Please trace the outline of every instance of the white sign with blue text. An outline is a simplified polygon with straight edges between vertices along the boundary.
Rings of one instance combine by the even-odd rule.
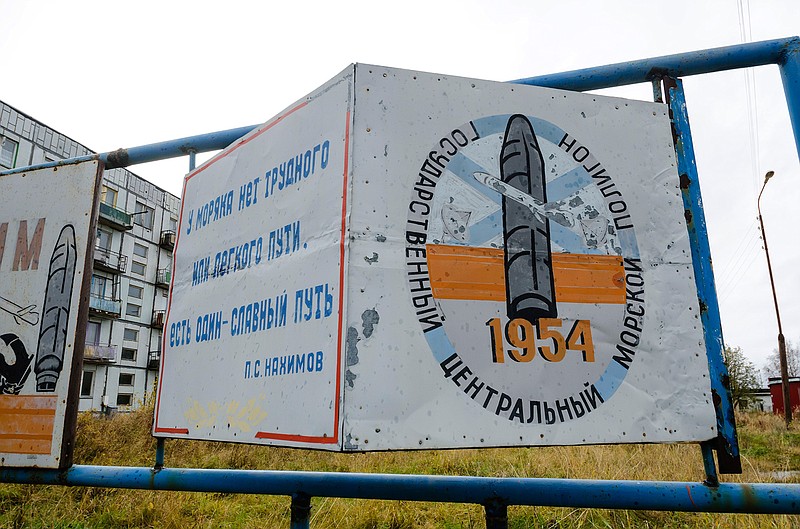
[[[346,225],[347,155],[353,73],[348,72],[224,150],[186,177],[174,261],[174,278],[165,331],[154,434],[200,439],[266,443],[287,443],[299,446],[338,446],[340,431],[340,349],[345,255],[344,230]]]

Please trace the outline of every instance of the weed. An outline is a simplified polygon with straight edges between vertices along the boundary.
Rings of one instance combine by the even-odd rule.
[[[194,441],[176,440],[167,442],[166,461],[169,467],[259,469],[491,476],[688,481],[699,482],[704,478],[699,448],[693,444],[523,448],[346,454]],[[184,528],[227,527],[238,529],[289,526],[289,500],[285,497],[211,493],[163,492],[75,487],[58,487],[0,484],[0,529],[35,528],[81,529],[112,528]],[[735,527],[745,529],[767,527],[800,527],[800,516],[763,516],[511,506],[508,511],[509,528],[575,529],[580,528],[677,528]],[[326,498],[312,499],[312,528],[413,529],[471,529],[485,527],[484,510],[478,505]],[[156,443],[151,436],[152,406],[137,411],[108,418],[82,414],[79,420],[75,458],[76,464],[152,466]],[[723,479],[738,482],[771,482],[782,472],[794,481],[790,471],[800,470],[800,431],[793,427],[787,432],[780,417],[753,412],[738,417],[745,474]]]

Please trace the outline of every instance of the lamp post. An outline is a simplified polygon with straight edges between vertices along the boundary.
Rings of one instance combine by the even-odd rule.
[[[769,254],[767,240],[760,207],[760,201],[765,187],[767,183],[774,174],[774,171],[768,171],[765,175],[763,184],[757,200],[758,210],[758,214],[767,262],[778,326],[778,347],[781,371],[781,380],[784,409],[785,421],[787,429],[792,420],[792,412],[789,392],[788,367],[784,335],[783,334],[776,292]]]

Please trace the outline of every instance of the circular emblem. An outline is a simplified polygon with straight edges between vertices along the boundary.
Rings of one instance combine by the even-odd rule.
[[[432,352],[443,373],[477,408],[519,424],[548,424],[578,420],[609,401],[635,361],[644,315],[644,276],[631,217],[622,192],[591,147],[554,124],[536,117],[517,114],[488,116],[468,122],[439,139],[420,162],[420,171],[415,177],[406,230],[406,263],[412,305]]]

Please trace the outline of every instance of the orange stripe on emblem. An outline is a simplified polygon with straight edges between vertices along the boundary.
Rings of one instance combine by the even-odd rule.
[[[503,249],[444,245],[426,245],[427,256],[432,289],[436,298],[451,299],[505,301],[505,278]],[[574,303],[624,304],[625,300],[624,270],[621,256],[582,254],[552,254],[552,263],[557,302]]]

